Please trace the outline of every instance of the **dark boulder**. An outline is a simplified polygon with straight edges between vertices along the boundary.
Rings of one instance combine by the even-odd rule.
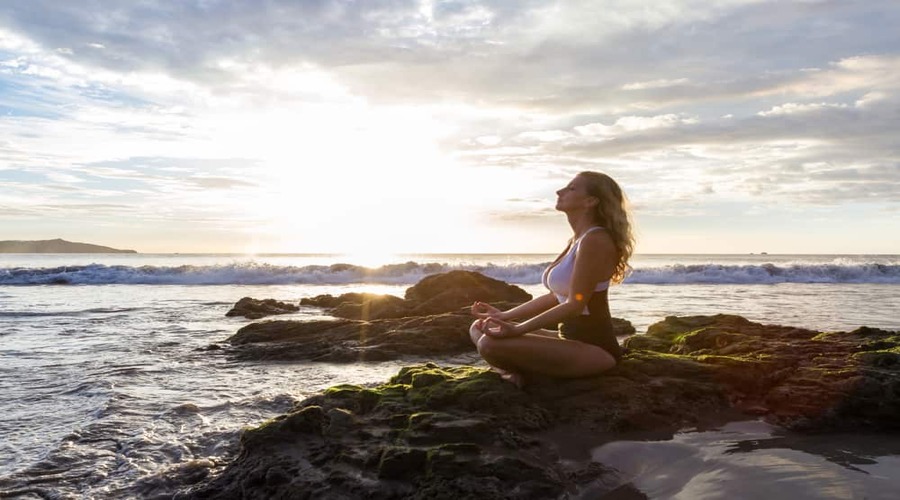
[[[271,299],[265,299],[261,300],[248,297],[242,297],[226,314],[228,317],[241,316],[251,319],[259,319],[267,316],[292,313],[299,311],[299,306]]]
[[[226,351],[239,359],[302,360],[337,362],[376,361],[396,359],[402,356],[452,356],[473,351],[474,347],[466,334],[473,318],[462,314],[444,314],[440,315],[366,321],[353,320],[273,321],[253,323],[242,328],[226,341],[232,346]]]
[[[436,314],[470,307],[476,300],[499,305],[518,304],[531,300],[532,296],[520,288],[475,272],[458,270],[426,277],[405,292],[405,299],[412,304],[412,314],[417,315]]]
[[[319,307],[328,309],[329,314],[341,318],[368,320],[388,318],[400,318],[410,316],[410,305],[403,299],[395,296],[364,293],[347,293],[337,297],[327,294],[301,299],[300,305]]]
[[[502,308],[511,307],[530,300],[532,296],[520,288],[485,276],[475,272],[461,270],[428,276],[407,290],[403,299],[393,296],[362,293],[350,293],[335,297],[327,294],[314,297],[301,299],[301,305],[306,305],[326,308],[330,314],[341,318],[370,320],[377,319],[422,316],[460,311],[469,307],[476,301],[488,302]]]

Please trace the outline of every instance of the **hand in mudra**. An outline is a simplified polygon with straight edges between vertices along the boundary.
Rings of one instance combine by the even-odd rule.
[[[493,337],[514,337],[523,335],[524,332],[520,332],[516,324],[498,319],[493,317],[488,317],[481,322],[481,331],[486,335]]]
[[[487,303],[475,301],[471,307],[471,312],[473,316],[484,319],[494,317],[498,317],[503,313],[499,309]]]

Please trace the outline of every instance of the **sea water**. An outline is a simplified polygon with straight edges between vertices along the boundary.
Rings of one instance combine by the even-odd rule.
[[[380,363],[237,362],[201,349],[223,340],[251,321],[223,315],[242,296],[298,302],[303,297],[359,291],[399,295],[426,275],[457,269],[474,270],[541,294],[540,273],[554,255],[404,255],[377,261],[334,255],[180,255],[176,254],[34,255],[0,254],[0,497],[89,498],[164,497],[177,490],[192,473],[233,458],[241,430],[287,411],[297,401],[337,383],[381,383],[403,366],[425,360],[412,358]],[[610,291],[612,315],[630,320],[640,332],[668,315],[736,313],[762,323],[792,325],[819,330],[849,330],[863,325],[900,331],[900,256],[649,255],[635,257],[630,279]],[[666,441],[620,440],[595,451],[595,459],[633,476],[633,483],[651,498],[752,498],[739,492],[764,478],[791,488],[759,491],[767,497],[830,498],[833,492],[850,492],[849,498],[893,498],[899,484],[891,478],[900,466],[900,440],[892,436],[831,438],[785,439],[774,430],[733,426],[722,430],[688,431]],[[306,307],[287,317],[298,320],[322,318],[322,310]],[[438,362],[478,364],[476,356]],[[668,460],[673,449],[694,459]],[[821,488],[822,474],[828,475],[834,487]],[[770,444],[747,448],[746,441]]]

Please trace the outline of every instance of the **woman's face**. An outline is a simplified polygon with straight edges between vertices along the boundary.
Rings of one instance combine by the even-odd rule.
[[[556,192],[558,197],[555,209],[565,212],[573,210],[586,209],[596,205],[597,198],[588,194],[586,182],[582,177],[577,176],[563,188]]]

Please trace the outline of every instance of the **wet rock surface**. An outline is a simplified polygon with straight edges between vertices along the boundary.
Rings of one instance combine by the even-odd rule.
[[[304,401],[291,412],[243,433],[241,453],[225,470],[181,495],[185,498],[557,498],[575,497],[644,498],[614,471],[589,459],[590,448],[633,432],[652,432],[660,439],[686,427],[702,427],[757,415],[780,425],[808,431],[900,429],[900,333],[864,328],[848,332],[821,333],[805,329],[757,324],[735,315],[671,317],[650,327],[647,333],[627,339],[628,353],[620,365],[601,376],[572,380],[531,379],[523,391],[501,380],[495,373],[480,368],[425,365],[404,368],[388,382],[377,387],[337,386]]]
[[[563,462],[553,444],[535,435],[553,421],[552,413],[490,371],[466,367],[442,368],[432,364],[406,368],[384,385],[373,388],[345,385],[335,387],[300,404],[296,410],[243,434],[239,458],[214,479],[181,495],[185,498],[397,498],[446,499],[555,498],[584,484],[607,491],[626,488],[612,471],[599,464]]]
[[[226,313],[226,317],[242,316],[249,319],[259,319],[267,316],[292,313],[299,311],[299,306],[271,299],[256,299],[249,297],[243,297]]]
[[[736,408],[766,417],[768,421],[797,429],[826,430],[869,428],[878,429],[900,429],[900,347],[900,333],[864,327],[848,332],[821,332],[795,327],[757,324],[739,316],[718,315],[714,316],[672,317],[650,326],[646,335],[634,336],[625,341],[630,349],[676,355],[694,360],[710,372],[717,384],[728,388],[729,403]]]
[[[461,313],[368,321],[354,320],[281,321],[277,320],[254,323],[242,328],[226,341],[231,345],[226,351],[237,359],[260,360],[305,360],[335,362],[378,361],[394,359],[404,356],[451,356],[473,351],[473,346],[466,333],[473,318]]]

